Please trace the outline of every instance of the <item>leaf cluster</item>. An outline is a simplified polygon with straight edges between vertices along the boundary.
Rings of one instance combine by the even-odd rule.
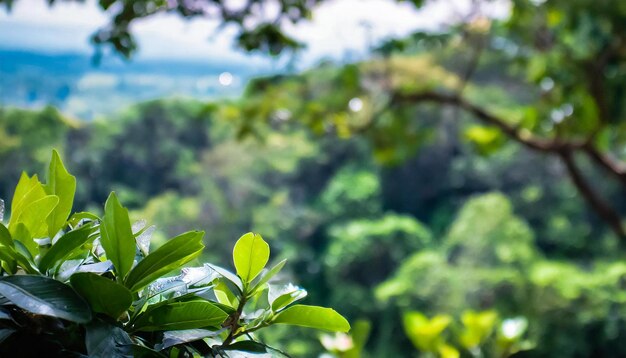
[[[207,263],[197,267],[180,267],[195,260],[202,253],[204,232],[190,231],[177,236],[150,252],[150,236],[154,230],[143,222],[131,224],[127,210],[112,192],[105,204],[103,218],[89,212],[71,213],[77,180],[66,170],[56,150],[50,163],[47,184],[41,183],[37,176],[23,174],[15,190],[8,225],[0,222],[0,354],[13,354],[20,351],[27,356],[40,354],[65,356],[114,357],[145,356],[149,357],[236,356],[242,351],[273,352],[272,348],[256,340],[253,332],[275,324],[294,325],[329,331],[347,332],[351,325],[333,309],[293,303],[306,297],[306,291],[291,284],[282,286],[274,284],[275,277],[285,265],[285,259],[267,270],[271,249],[259,234],[244,234],[235,244],[233,254],[235,272]],[[178,269],[179,275],[165,276]]]

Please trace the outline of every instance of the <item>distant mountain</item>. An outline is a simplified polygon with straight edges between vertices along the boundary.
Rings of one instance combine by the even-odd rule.
[[[0,49],[0,105],[16,106],[32,108],[50,104],[55,105],[67,113],[83,119],[89,119],[116,111],[120,108],[135,102],[159,97],[180,96],[205,99],[238,95],[245,84],[251,77],[270,72],[268,66],[258,66],[242,63],[210,61],[141,60],[125,61],[117,57],[103,57],[98,65],[94,64],[91,56],[82,54],[50,54],[4,49]]]

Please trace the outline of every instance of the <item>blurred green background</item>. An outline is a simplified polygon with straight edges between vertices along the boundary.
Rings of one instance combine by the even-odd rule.
[[[246,50],[257,50],[278,62],[240,65],[211,64],[211,70],[182,63],[132,60],[136,48],[114,37],[102,38],[97,48],[106,52],[99,65],[89,65],[89,55],[54,55],[4,48],[0,50],[0,197],[9,200],[21,172],[42,173],[52,147],[59,149],[79,184],[75,210],[98,210],[112,189],[137,219],[156,225],[160,241],[185,230],[200,229],[207,231],[205,259],[228,267],[232,243],[244,232],[257,231],[269,242],[276,257],[289,259],[293,281],[308,289],[310,302],[335,308],[353,323],[352,335],[322,336],[291,328],[264,332],[263,340],[296,356],[379,357],[625,357],[626,349],[626,264],[622,218],[626,213],[626,171],[622,162],[626,153],[626,2],[605,0],[451,1],[446,8],[452,19],[436,29],[419,30],[374,41],[358,59],[311,61],[309,66],[294,66],[302,52],[290,52],[295,45],[282,22],[248,24],[245,20],[259,15],[253,11],[219,21],[234,22],[239,31],[235,41]],[[128,1],[100,1],[119,30],[116,14],[126,14],[128,21],[149,16],[147,4],[197,20],[196,15],[180,10],[187,2],[144,1],[127,15]],[[319,4],[307,1],[278,1],[284,9],[303,8],[292,21],[305,22]],[[105,82],[109,75],[127,79],[94,90],[83,86],[87,75]],[[206,70],[215,84],[200,91],[188,82]],[[415,12],[442,1],[412,1]],[[155,77],[143,90],[136,73]],[[501,14],[491,15],[489,7],[503,7]],[[130,64],[119,60],[119,54],[132,57]],[[8,8],[21,2],[0,1]],[[54,7],[74,6],[58,1]],[[231,86],[231,71],[238,82]]]

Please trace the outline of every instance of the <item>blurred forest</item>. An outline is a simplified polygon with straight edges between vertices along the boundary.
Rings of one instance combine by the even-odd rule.
[[[340,357],[427,356],[457,357],[626,357],[626,262],[624,255],[625,171],[620,163],[626,137],[623,119],[626,100],[626,3],[606,0],[514,1],[508,19],[496,20],[475,15],[441,33],[419,33],[380,44],[366,61],[342,65],[325,62],[299,74],[262,77],[251,80],[240,98],[210,102],[167,98],[139,103],[107,117],[87,122],[68,118],[52,106],[37,110],[0,107],[0,198],[9,199],[21,172],[42,173],[52,147],[60,149],[71,172],[78,176],[77,211],[99,208],[113,189],[135,217],[156,225],[161,241],[189,228],[207,230],[205,258],[226,265],[234,239],[247,230],[262,233],[278,257],[289,259],[292,279],[307,288],[311,301],[334,308],[356,324],[351,336],[318,336],[292,328],[264,333],[263,340],[296,356],[317,356],[325,352]]]

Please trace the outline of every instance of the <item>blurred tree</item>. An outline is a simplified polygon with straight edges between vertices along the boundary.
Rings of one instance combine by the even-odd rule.
[[[619,157],[626,142],[625,128],[621,119],[624,115],[626,44],[626,6],[617,1],[574,0],[515,0],[511,2],[510,16],[501,21],[486,18],[485,9],[498,0],[472,1],[472,7],[442,34],[418,34],[413,37],[423,47],[433,43],[444,45],[448,55],[443,63],[455,76],[446,78],[407,73],[406,81],[398,81],[393,74],[401,64],[397,58],[373,71],[378,83],[374,89],[354,71],[345,73],[342,85],[353,89],[345,94],[363,92],[367,98],[358,98],[351,111],[371,110],[369,123],[351,122],[344,109],[320,122],[320,108],[311,100],[307,107],[312,116],[301,118],[318,130],[332,125],[341,137],[355,132],[374,131],[378,157],[390,159],[389,139],[405,133],[408,144],[421,136],[413,125],[398,119],[399,113],[405,117],[422,116],[414,110],[418,104],[431,103],[462,109],[483,124],[465,129],[465,136],[485,152],[495,151],[505,138],[531,149],[558,157],[581,195],[619,237],[626,237],[620,214],[584,174],[578,157],[584,157],[626,187],[626,163]],[[234,24],[239,27],[238,45],[247,50],[259,50],[275,55],[288,48],[295,49],[301,45],[282,30],[286,22],[296,22],[310,17],[312,8],[324,0],[249,0],[235,3],[221,0],[174,1],[154,0],[100,0],[99,6],[111,13],[111,24],[97,32],[92,39],[96,45],[108,44],[127,58],[137,49],[130,26],[135,20],[166,12],[176,13],[185,18],[203,17],[219,19],[223,24]],[[524,94],[515,100],[497,104],[485,102],[485,90],[492,92],[498,87],[505,92],[513,90]],[[380,52],[388,56],[412,48],[404,39],[393,39],[380,47]],[[496,63],[506,69],[495,78],[487,78],[482,71]],[[9,9],[16,0],[0,0]],[[412,0],[416,6],[423,6],[423,0]],[[373,94],[383,94],[384,100],[375,99]]]

